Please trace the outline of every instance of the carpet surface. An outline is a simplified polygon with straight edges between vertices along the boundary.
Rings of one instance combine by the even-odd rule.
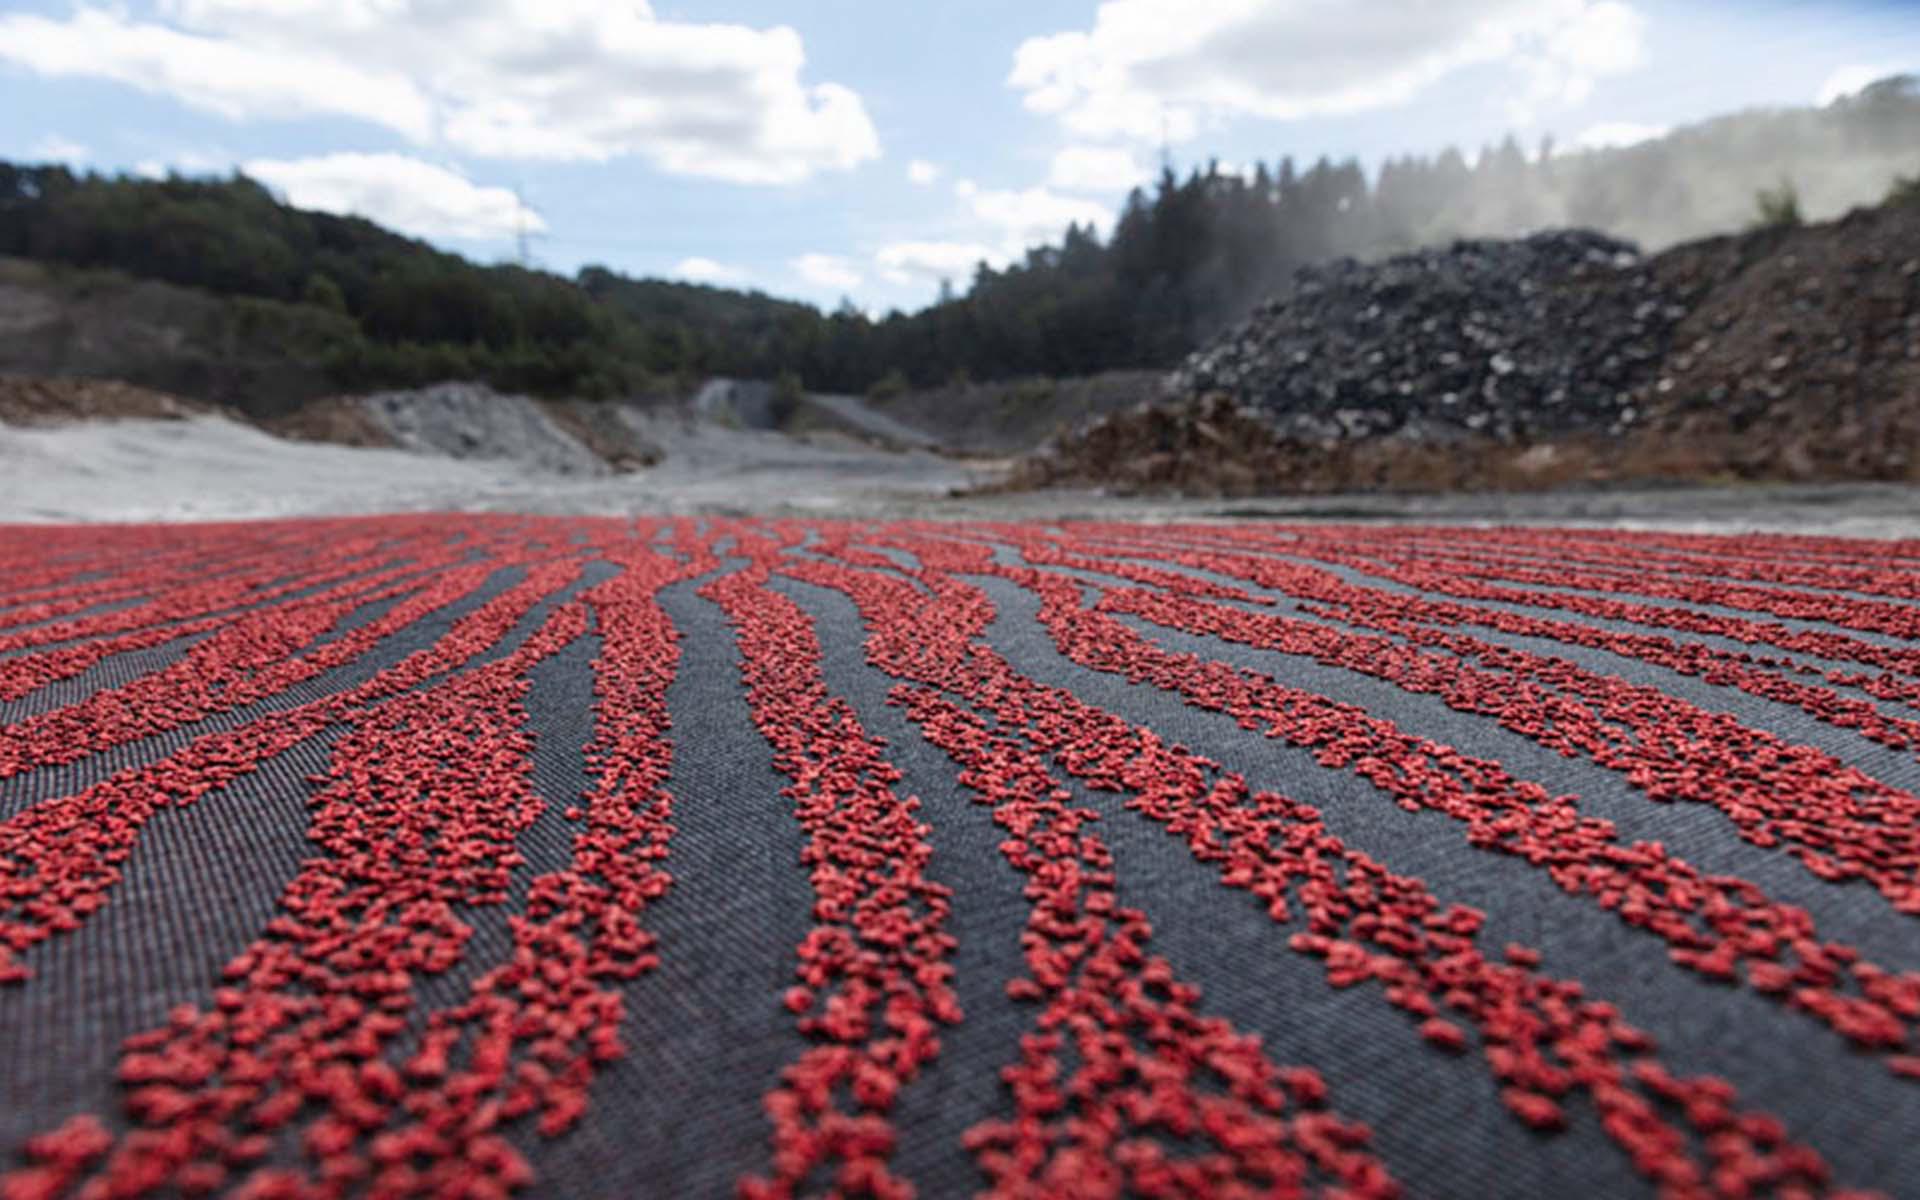
[[[1067,525],[409,516],[181,526],[0,528],[0,1200],[151,1195],[277,1197],[1920,1196],[1920,542],[1398,525]]]

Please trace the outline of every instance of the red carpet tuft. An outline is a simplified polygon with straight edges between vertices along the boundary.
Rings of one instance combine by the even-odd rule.
[[[191,526],[0,529],[0,1198],[183,1196],[1408,1196],[1920,1194],[1920,544],[1789,537],[1377,526],[1012,525],[423,516]]]

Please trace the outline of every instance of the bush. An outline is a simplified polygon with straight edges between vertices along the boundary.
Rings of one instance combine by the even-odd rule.
[[[308,276],[303,287],[301,298],[303,302],[334,312],[344,314],[348,311],[344,294],[332,278],[321,272],[314,272]]]
[[[1798,199],[1797,190],[1791,180],[1783,178],[1777,189],[1761,189],[1756,195],[1757,216],[1753,226],[1758,229],[1798,227],[1804,222]]]
[[[1896,177],[1886,194],[1884,202],[1891,205],[1920,205],[1920,175]]]
[[[1010,397],[1016,406],[1030,407],[1044,404],[1052,400],[1056,389],[1056,381],[1046,377],[1020,380],[1012,389]]]
[[[798,374],[790,370],[779,372],[774,384],[772,398],[772,417],[776,426],[785,426],[794,416],[805,393],[802,381]]]
[[[883,404],[905,394],[909,389],[909,381],[903,372],[897,367],[890,370],[870,386],[866,393],[869,400],[878,404]]]

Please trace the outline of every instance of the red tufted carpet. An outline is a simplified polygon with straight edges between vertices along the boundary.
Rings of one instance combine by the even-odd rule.
[[[196,526],[0,528],[0,1196],[1074,1196],[1920,1195],[1920,543],[1388,526],[1023,526],[425,516]]]

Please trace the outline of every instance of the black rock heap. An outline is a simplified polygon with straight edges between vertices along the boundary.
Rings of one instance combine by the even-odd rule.
[[[1619,433],[1638,419],[1629,392],[1656,372],[1684,309],[1656,280],[1633,245],[1586,230],[1542,232],[1520,240],[1471,240],[1364,264],[1348,257],[1300,270],[1287,291],[1262,304],[1249,318],[1191,356],[1167,379],[1170,396],[1229,395],[1243,411],[1269,421],[1283,437],[1320,442],[1389,434],[1414,440],[1446,441],[1480,434],[1510,443],[1541,434],[1592,430]]]

